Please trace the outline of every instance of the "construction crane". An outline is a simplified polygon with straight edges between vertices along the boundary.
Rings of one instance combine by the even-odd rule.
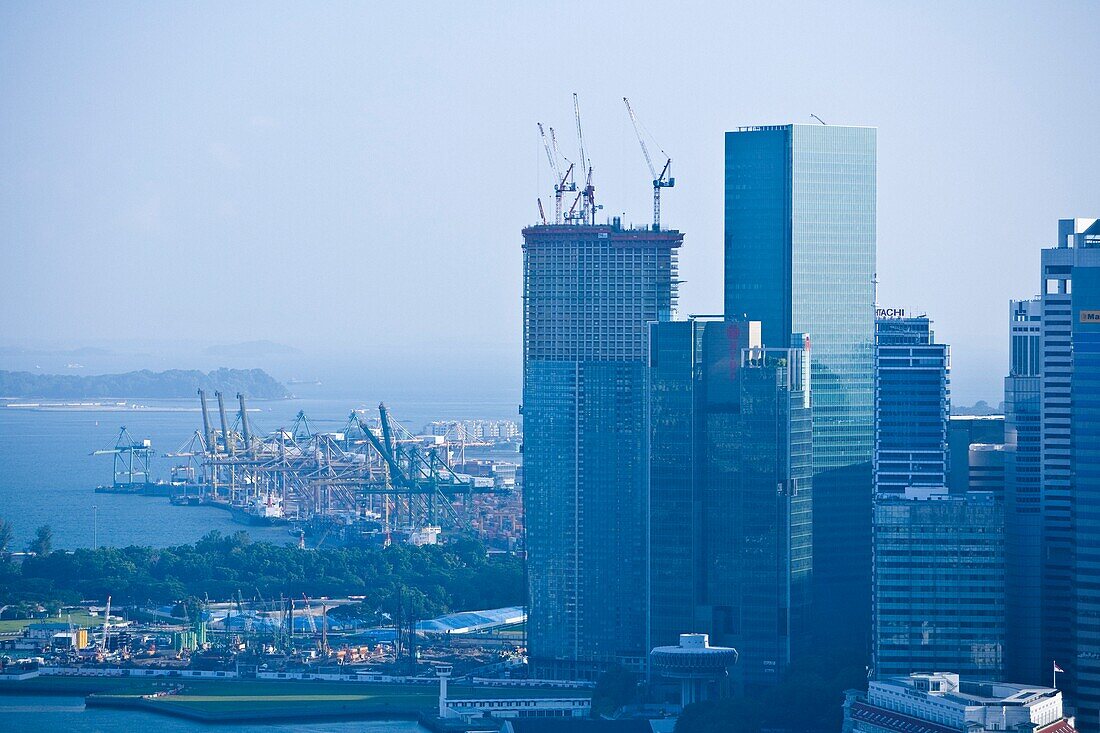
[[[573,176],[574,166],[559,153],[553,128],[550,128],[550,136],[549,141],[541,122],[537,124],[540,135],[554,178],[554,195],[555,201],[554,224],[560,224],[562,215],[562,204],[563,196],[566,191],[576,191],[576,183],[572,180]],[[560,157],[570,164],[563,174],[558,160]],[[546,223],[546,218],[539,201],[539,207],[544,223]]]
[[[660,193],[662,188],[672,188],[675,184],[675,178],[670,175],[671,159],[662,148],[661,153],[666,159],[663,167],[659,174],[655,168],[642,133],[642,129],[628,99],[624,96],[623,100],[631,120],[652,178],[653,192],[653,231],[660,231]]]
[[[101,648],[103,654],[107,654],[108,637],[111,603],[111,596],[108,596],[106,607],[104,614],[104,619],[102,635]]]
[[[582,223],[595,223],[596,210],[603,207],[597,207],[594,199],[593,172],[592,167],[586,156],[579,106],[578,94],[573,92],[574,109],[580,156],[579,162],[582,173],[586,172],[586,184],[578,196],[581,206],[579,216],[575,217]]]

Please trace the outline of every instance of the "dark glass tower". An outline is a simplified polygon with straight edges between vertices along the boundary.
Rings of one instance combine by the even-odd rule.
[[[1099,579],[1095,574],[1100,558],[1095,542],[1100,538],[1094,523],[1100,520],[1089,505],[1100,492],[1100,486],[1085,473],[1076,473],[1074,449],[1079,445],[1078,411],[1087,409],[1090,400],[1074,387],[1081,384],[1074,338],[1090,324],[1077,322],[1074,310],[1089,298],[1087,281],[1078,282],[1078,276],[1100,265],[1100,222],[1094,219],[1060,219],[1056,246],[1041,251],[1041,298],[1042,309],[1040,346],[1042,363],[1040,379],[1042,514],[1043,519],[1042,626],[1043,667],[1050,671],[1054,663],[1065,670],[1058,683],[1078,704],[1085,722],[1085,710],[1091,706],[1092,716],[1082,727],[1087,730],[1100,729],[1094,712],[1100,708],[1100,677],[1085,663],[1086,628],[1100,629],[1097,617],[1100,607],[1086,600]]]
[[[949,370],[949,347],[935,342],[930,320],[925,316],[893,317],[882,315],[876,321],[875,421],[874,482],[876,493],[900,495],[909,486],[946,486],[948,466]]]
[[[1008,679],[1027,684],[1045,684],[1049,682],[1046,668],[1041,664],[1042,528],[1041,505],[1040,352],[1041,302],[1037,299],[1010,302],[1010,370],[1005,382],[1004,454],[1005,464],[1006,580],[1006,666]]]
[[[645,644],[646,535],[644,437],[648,323],[669,320],[675,305],[676,253],[683,235],[675,231],[624,230],[616,226],[544,225],[524,229],[524,486],[528,584],[528,653],[534,676],[591,678],[615,663],[641,670],[648,650]]]
[[[1074,243],[1080,250],[1077,263],[1072,272],[1072,324],[1073,368],[1071,380],[1072,424],[1071,445],[1075,528],[1075,555],[1076,685],[1076,695],[1081,730],[1100,731],[1100,219],[1085,227],[1081,227]]]
[[[650,521],[650,646],[667,645],[687,631],[707,633],[716,645],[737,647],[740,657],[731,674],[736,687],[749,693],[775,684],[791,662],[807,649],[812,572],[812,434],[809,386],[809,353],[798,336],[796,348],[761,348],[759,322],[696,320],[653,325],[650,366]]]
[[[871,502],[872,494],[874,287],[876,247],[876,129],[870,128],[814,125],[787,125],[742,128],[726,134],[725,189],[725,311],[728,316],[762,321],[764,344],[784,343],[792,332],[809,333],[813,351],[812,371],[814,472],[814,605],[818,641],[850,660],[862,663],[869,648],[871,563]]]
[[[1005,614],[1005,560],[1003,504],[989,492],[971,492],[963,496],[949,495],[946,487],[909,487],[903,495],[880,495],[875,501],[874,645],[873,670],[876,680],[918,672],[951,669],[969,679],[1002,680],[1004,676]]]

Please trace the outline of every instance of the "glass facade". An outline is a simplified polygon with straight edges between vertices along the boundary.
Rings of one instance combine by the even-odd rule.
[[[935,343],[931,322],[926,316],[914,317],[880,317],[876,322],[875,422],[874,474],[876,494],[902,494],[908,485],[946,486],[948,461],[947,457],[949,405],[949,348],[945,345]]]
[[[1074,321],[1074,299],[1081,300],[1075,275],[1080,270],[1100,266],[1100,226],[1092,219],[1059,220],[1057,246],[1042,250],[1040,356],[1041,360],[1040,389],[1041,413],[1040,423],[1043,537],[1042,606],[1042,666],[1049,671],[1055,662],[1067,672],[1059,677],[1059,685],[1084,708],[1085,693],[1077,689],[1077,665],[1081,659],[1076,626],[1085,621],[1078,612],[1075,597],[1090,580],[1082,577],[1076,554],[1083,546],[1075,533],[1089,528],[1076,526],[1082,518],[1077,497],[1086,498],[1085,486],[1094,493],[1097,487],[1075,481],[1072,449],[1075,431],[1073,383],[1076,367],[1073,338],[1077,325]]]
[[[624,230],[616,226],[546,225],[524,229],[524,489],[528,586],[528,654],[533,675],[541,677],[592,678],[614,663],[640,670],[648,652],[645,642],[646,538],[645,533],[645,363],[648,352],[648,323],[668,320],[675,306],[676,254],[683,235],[674,231]]]
[[[1009,678],[1023,683],[1038,684],[1046,681],[1046,670],[1041,663],[1041,531],[1040,418],[1040,338],[1041,304],[1038,299],[1011,302],[1009,312],[1010,342],[1010,371],[1005,380],[1005,426],[1004,430],[1007,597],[1007,639],[1006,660]]]
[[[951,496],[944,489],[910,489],[905,497],[877,497],[874,510],[875,549],[874,558],[874,673],[876,679],[949,669],[974,679],[1002,680],[1004,673],[1005,617],[1005,559],[1003,505],[988,493],[973,492],[965,496]]]
[[[1074,267],[1072,275],[1072,315],[1073,371],[1071,388],[1073,433],[1071,443],[1075,505],[1075,607],[1077,654],[1077,680],[1076,699],[1081,730],[1100,731],[1100,261],[1089,257],[1093,264]],[[1092,250],[1091,255],[1100,255],[1100,221],[1082,234],[1078,245]]]
[[[819,641],[856,662],[865,658],[870,618],[871,528],[873,417],[874,282],[876,247],[876,130],[872,128],[815,125],[786,125],[744,128],[726,133],[725,170],[725,311],[728,316],[762,321],[764,343],[781,343],[793,332],[809,333],[813,351],[812,373],[814,468],[814,602]]]
[[[804,348],[760,348],[759,325],[744,321],[689,321],[654,325],[651,343],[650,380],[650,643],[666,645],[688,630],[707,633],[716,645],[737,647],[741,657],[731,672],[736,687],[747,692],[773,686],[794,658],[807,647],[813,561],[812,432],[809,391],[809,352]]]

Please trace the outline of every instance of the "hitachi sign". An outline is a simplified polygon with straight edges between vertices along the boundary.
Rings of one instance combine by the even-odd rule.
[[[902,308],[876,308],[876,317],[881,319],[884,318],[905,318],[905,310]]]

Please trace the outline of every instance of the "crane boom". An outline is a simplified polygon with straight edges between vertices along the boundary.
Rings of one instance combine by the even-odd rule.
[[[579,107],[579,102],[577,93],[573,93],[574,109],[580,154],[580,158],[579,162],[582,172],[589,168],[586,156]]]
[[[558,164],[548,139],[541,122],[540,121],[537,125],[546,155],[550,165],[551,170],[555,177],[555,181],[560,180],[561,176]]]
[[[622,97],[630,118],[652,178],[656,180],[658,176],[643,136],[638,123],[636,115],[627,97]]]
[[[665,152],[661,150],[666,159],[660,173],[657,172],[642,133],[642,129],[628,98],[622,97],[626,107],[652,178],[653,194],[653,227],[655,231],[660,230],[660,189],[675,186],[675,178],[670,175],[671,159]]]

